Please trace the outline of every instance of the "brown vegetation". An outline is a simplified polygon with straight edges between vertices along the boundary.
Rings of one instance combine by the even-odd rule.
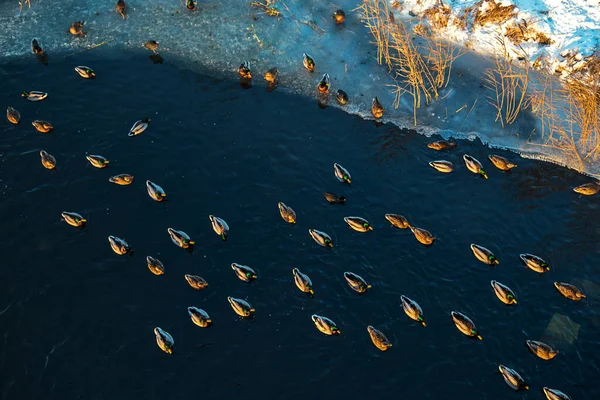
[[[265,0],[265,2],[263,3],[258,1],[254,1],[250,3],[251,6],[263,9],[263,12],[269,16],[277,16],[277,17],[281,15],[281,13],[275,6],[276,0]]]
[[[543,33],[534,28],[531,23],[525,20],[522,20],[517,23],[513,23],[506,28],[505,36],[513,43],[517,45],[521,44],[522,42],[533,41],[545,46],[553,44],[553,40]]]
[[[479,25],[480,26],[484,26],[488,24],[494,24],[501,25],[513,18],[516,17],[515,5],[511,5],[505,6],[493,0],[481,0],[470,7],[463,9],[460,18],[466,26],[469,22],[473,26]],[[486,7],[484,11],[482,11],[482,7],[485,3]]]

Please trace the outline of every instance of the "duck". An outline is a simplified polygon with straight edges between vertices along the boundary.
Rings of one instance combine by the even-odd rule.
[[[358,232],[365,232],[372,231],[373,229],[372,225],[365,219],[360,217],[350,216],[348,217],[344,217],[344,221],[354,230]]]
[[[11,123],[16,125],[19,124],[21,117],[19,111],[18,111],[12,107],[8,106],[7,109],[6,114],[7,120]]]
[[[84,20],[80,21],[76,21],[72,23],[68,31],[69,32],[73,35],[78,37],[85,36],[85,33],[83,32],[83,28],[85,24]]]
[[[373,99],[371,108],[372,114],[375,119],[379,119],[382,118],[383,114],[384,114],[385,110],[376,96]]]
[[[250,66],[250,62],[248,61],[244,61],[238,68],[238,72],[239,76],[243,79],[252,79],[251,71]]]
[[[157,53],[157,49],[159,48],[159,42],[158,42],[155,40],[150,40],[146,42],[143,47],[151,51],[155,54]]]
[[[339,89],[336,93],[336,99],[338,103],[342,105],[346,105],[348,102],[348,94],[343,90]]]
[[[172,228],[168,228],[168,232],[173,243],[182,248],[187,249],[194,245],[195,243],[185,232],[176,230]]]
[[[340,335],[341,332],[335,323],[330,319],[326,317],[317,315],[318,314],[312,314],[311,318],[313,322],[319,331],[326,335],[335,336]]]
[[[40,54],[42,54],[44,51],[41,45],[39,40],[37,38],[33,38],[31,42],[31,44],[32,52],[37,55]]]
[[[86,155],[86,159],[90,162],[91,165],[97,168],[106,168],[110,162],[105,157],[98,155]]]
[[[126,19],[127,10],[126,9],[126,4],[124,0],[118,0],[116,4],[116,11],[120,14],[123,19]]]
[[[56,168],[56,161],[55,157],[43,150],[41,150],[39,154],[40,154],[41,160],[42,165],[47,169],[51,170]]]
[[[257,275],[255,271],[251,268],[249,266],[243,265],[236,263],[231,263],[231,267],[239,279],[245,282],[250,283],[257,279]]]
[[[317,88],[320,93],[327,93],[329,92],[330,82],[329,76],[328,74],[324,74],[320,82],[318,83]]]
[[[444,140],[438,140],[440,141],[435,141],[428,144],[427,147],[434,150],[439,151],[452,149],[458,146],[455,142],[452,142]]]
[[[573,191],[579,194],[584,195],[591,196],[589,195],[594,195],[600,191],[600,184],[593,182],[589,183],[587,183],[573,188]]]
[[[333,243],[330,236],[327,234],[321,231],[314,229],[309,229],[309,233],[310,235],[316,243],[324,247],[332,248],[333,247]]]
[[[405,229],[410,228],[410,225],[408,221],[404,216],[397,214],[385,214],[385,217],[391,224],[393,226],[400,229]]]
[[[493,266],[499,264],[498,260],[492,252],[488,249],[482,246],[472,243],[470,247],[473,253],[478,260],[485,264]]]
[[[155,327],[154,332],[156,339],[157,344],[161,350],[168,354],[173,354],[174,340],[170,334],[159,327]]]
[[[264,77],[264,78],[267,83],[268,84],[275,85],[278,83],[279,73],[277,68],[272,68],[265,72]]]
[[[303,53],[303,64],[306,69],[310,72],[313,72],[316,65],[314,60],[311,56],[306,53]]]
[[[519,257],[524,264],[529,268],[536,272],[540,273],[544,273],[550,270],[549,265],[540,257],[529,253],[519,254]]]
[[[197,1],[193,0],[186,0],[186,8],[191,11],[195,11],[196,9]]]
[[[337,163],[334,163],[334,172],[335,176],[339,181],[344,183],[351,184],[351,176],[349,172],[344,167]]]
[[[41,133],[48,133],[52,131],[53,129],[53,125],[49,122],[41,120],[35,120],[31,122],[33,123],[32,124],[37,131]]]
[[[130,185],[134,180],[134,176],[133,176],[129,174],[119,174],[109,178],[109,182],[124,186],[125,185]]]
[[[383,351],[387,351],[392,345],[387,338],[382,332],[370,325],[367,326],[367,330],[373,343],[379,350]]]
[[[346,18],[345,12],[341,9],[339,9],[335,11],[333,15],[333,18],[337,26],[338,25],[342,24],[345,22]]]
[[[242,317],[251,317],[255,311],[255,310],[250,303],[242,299],[236,298],[229,296],[227,299],[235,313]]]
[[[409,228],[415,237],[421,244],[426,245],[431,245],[435,241],[435,237],[428,231],[424,229],[416,227],[410,226],[409,227]]]
[[[152,199],[158,202],[161,202],[165,200],[166,196],[166,194],[162,187],[153,182],[149,180],[146,181],[146,186],[148,194]]]
[[[329,192],[325,192],[324,195],[325,199],[331,204],[345,204],[346,200],[346,196],[339,196],[333,193]]]
[[[473,173],[478,174],[482,176],[486,179],[488,179],[487,173],[482,169],[482,166],[480,162],[472,156],[465,154],[464,156],[463,154],[463,159],[469,171]]]
[[[61,215],[65,222],[70,225],[76,227],[84,227],[87,222],[88,221],[79,214],[75,212],[62,211]]]
[[[96,75],[96,73],[90,68],[86,66],[78,66],[74,68],[75,70],[82,78],[87,79],[95,79]]]
[[[499,300],[505,304],[510,305],[517,304],[516,297],[514,293],[510,288],[503,284],[494,280],[491,280],[490,284]]]
[[[43,92],[39,91],[32,91],[26,92],[26,91],[21,93],[21,97],[25,97],[28,101],[33,102],[41,101],[47,98],[48,97],[48,93]]]
[[[193,323],[198,326],[204,328],[210,327],[212,325],[212,321],[208,313],[204,310],[197,307],[191,306],[187,308],[187,310],[189,315]]]
[[[437,161],[433,161],[429,162],[429,165],[433,168],[440,172],[444,173],[448,173],[452,172],[454,168],[453,164],[449,161],[443,160],[435,160]]]
[[[518,166],[516,164],[512,163],[507,159],[498,155],[489,154],[488,158],[494,166],[498,169],[502,171],[508,171],[512,169],[512,168],[516,168]]]
[[[184,276],[189,285],[190,286],[194,289],[198,290],[202,290],[209,286],[208,285],[207,281],[203,278],[197,275],[185,274]]]
[[[150,118],[146,118],[141,120],[136,121],[130,130],[128,134],[130,137],[139,135],[145,131],[149,126],[150,121],[152,120]]]
[[[213,215],[209,215],[209,220],[211,221],[212,227],[215,233],[220,236],[223,241],[226,241],[229,230],[229,227],[225,220],[221,219],[223,218],[216,217]]]
[[[415,321],[420,322],[424,328],[426,326],[426,322],[424,318],[422,309],[418,303],[411,299],[401,294],[401,304],[403,309],[407,316]]]
[[[312,296],[314,296],[314,292],[311,279],[305,274],[301,272],[298,268],[293,268],[292,272],[293,272],[294,281],[299,290]]]
[[[550,360],[556,357],[559,353],[559,351],[555,350],[547,344],[540,341],[526,340],[526,345],[531,352],[538,357],[544,360]]]
[[[295,224],[296,222],[296,214],[294,210],[293,209],[282,202],[278,202],[278,208],[281,216],[283,220],[291,224]]]
[[[504,380],[507,384],[510,387],[516,391],[523,389],[528,390],[529,388],[522,377],[514,370],[510,368],[506,367],[502,365],[499,365],[499,370],[503,376]]]
[[[120,238],[110,235],[109,237],[108,235],[108,240],[112,249],[116,254],[120,255],[131,254],[133,250],[126,241]]]
[[[352,272],[344,272],[344,277],[351,288],[355,291],[361,294],[365,294],[369,288],[370,290],[372,286],[367,283],[362,277]]]
[[[163,275],[165,271],[163,263],[159,260],[153,257],[147,255],[146,259],[149,270],[155,275]]]
[[[554,282],[554,286],[559,292],[561,294],[568,299],[572,300],[577,301],[581,300],[582,298],[586,298],[586,295],[577,287],[571,284],[562,282]]]
[[[547,399],[548,400],[571,400],[570,397],[561,391],[556,389],[551,389],[547,387],[543,387],[543,391]]]
[[[451,314],[454,323],[460,332],[467,336],[475,338],[482,340],[482,338],[477,331],[475,325],[472,320],[465,315],[461,313],[456,311],[452,311]]]

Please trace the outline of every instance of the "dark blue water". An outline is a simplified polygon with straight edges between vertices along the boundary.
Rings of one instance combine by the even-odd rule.
[[[232,80],[217,80],[178,68],[167,60],[161,65],[151,64],[146,55],[118,56],[99,53],[52,57],[47,68],[30,59],[1,65],[0,98],[21,112],[22,122],[17,127],[2,121],[0,140],[0,219],[2,223],[0,278],[0,385],[3,399],[183,399],[195,398],[378,399],[543,399],[542,386],[560,389],[575,399],[600,399],[600,297],[598,199],[576,195],[571,188],[588,180],[572,171],[493,150],[520,164],[511,174],[498,171],[486,160],[490,150],[478,143],[462,142],[451,152],[439,153],[425,147],[430,139],[386,125],[379,126],[333,109],[319,110],[316,101],[292,97],[278,91],[269,93],[257,82],[251,90],[242,90],[232,73]],[[420,245],[408,230],[395,229],[383,218],[386,213],[400,213],[438,238],[430,248]],[[450,319],[450,310],[462,311],[473,319],[484,339],[480,343],[461,335]],[[513,393],[497,372],[498,363],[518,370],[531,386],[530,392]],[[428,322],[426,329],[408,319],[399,305],[401,293],[420,302]],[[525,339],[543,340],[562,351],[552,362],[538,359],[525,349]],[[508,308],[496,298],[488,282],[494,278],[514,289],[520,304]],[[524,267],[517,256],[524,252],[538,254],[551,264],[551,271],[542,276]],[[253,321],[241,320],[229,307],[227,296],[246,298],[257,310]],[[553,281],[573,282],[585,291],[588,299],[574,303],[557,294]],[[475,260],[468,245],[474,242],[492,249],[502,264],[493,269]],[[329,338],[318,331],[309,317],[315,313],[334,319],[343,335]],[[185,230],[198,245],[191,254],[171,244],[166,228]],[[363,297],[353,292],[343,279],[344,270],[361,274],[374,288]],[[316,294],[312,300],[293,286],[292,268],[297,267],[312,278]],[[167,356],[156,345],[152,329],[159,325],[175,338],[175,354]],[[186,312],[192,304],[209,312],[215,325],[205,330],[193,325]],[[394,347],[383,354],[371,344],[366,326],[373,325],[387,335]],[[233,262],[249,265],[258,271],[259,279],[250,285],[238,280],[229,266]],[[125,238],[136,250],[133,256],[116,256],[109,247],[107,235]],[[481,160],[489,175],[488,181],[468,172],[461,160],[465,152]],[[375,231],[363,234],[352,231],[342,219],[351,214],[368,218]],[[209,213],[225,218],[232,230],[225,243],[210,229]],[[75,229],[59,219],[63,210],[80,212],[89,220],[86,229]],[[155,181],[167,191],[168,202],[156,203],[146,194],[145,179]],[[334,249],[321,248],[308,236],[308,228],[323,230],[333,236]],[[294,208],[299,216],[295,227],[284,222],[277,211],[279,200]],[[354,180],[351,187],[339,183],[332,174],[334,161],[348,168]],[[452,174],[440,174],[426,164],[434,159],[449,159],[457,167]],[[22,90],[44,90],[51,94],[44,102],[30,103],[19,97]],[[134,121],[150,116],[150,128],[137,138],[126,136]],[[183,274],[200,274],[210,285],[199,293],[188,286]],[[161,259],[167,273],[154,277],[145,265],[147,254]],[[56,131],[47,135],[36,133],[30,123],[34,118],[52,121]],[[42,148],[57,157],[57,171],[43,169],[38,154]],[[96,81],[81,80],[72,67],[84,64],[97,70]],[[109,169],[94,169],[84,155],[99,154],[111,160]],[[110,175],[129,172],[136,180],[128,187],[108,183]],[[322,196],[325,190],[348,196],[346,206],[329,205]]]

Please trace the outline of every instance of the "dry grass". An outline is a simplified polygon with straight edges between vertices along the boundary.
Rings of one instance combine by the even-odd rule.
[[[533,41],[545,46],[553,44],[555,42],[545,34],[539,31],[533,27],[531,21],[522,20],[517,23],[516,22],[506,27],[505,35],[514,45],[519,45],[524,42]]]
[[[31,5],[30,0],[22,0],[18,2],[19,6],[19,13],[22,13],[23,6],[26,5],[29,7],[27,8],[31,8]]]
[[[438,4],[422,12],[423,18],[427,20],[428,24],[430,25],[433,30],[438,31],[442,29],[447,28],[450,22],[452,15],[452,11],[451,7],[447,5]]]
[[[265,0],[265,2],[263,3],[258,1],[254,1],[250,3],[251,6],[256,7],[262,9],[264,14],[271,16],[279,17],[282,13],[275,7],[276,1],[277,0]]]
[[[508,21],[516,16],[515,5],[504,6],[494,0],[481,0],[469,7],[464,9],[459,17],[465,27],[470,23],[473,26],[484,26],[490,24],[496,24],[501,25]],[[486,3],[486,8],[482,12],[482,6]]]

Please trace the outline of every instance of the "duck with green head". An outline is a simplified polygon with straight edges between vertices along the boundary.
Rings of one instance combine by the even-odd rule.
[[[478,160],[471,156],[467,154],[465,154],[464,156],[463,154],[463,159],[468,170],[473,173],[478,174],[482,176],[486,179],[488,179],[487,173],[483,170],[482,165]]]
[[[174,228],[168,228],[168,232],[173,243],[179,247],[186,249],[190,248],[194,246],[195,242],[191,240],[190,236],[185,233],[185,232],[173,229]]]
[[[79,214],[75,212],[71,212],[63,211],[61,215],[65,222],[70,225],[76,227],[82,227],[86,225],[87,220],[84,218]]]
[[[465,335],[469,337],[476,338],[482,340],[481,336],[478,332],[475,325],[472,320],[465,315],[461,313],[456,311],[452,311],[451,314],[454,323],[459,331]]]

